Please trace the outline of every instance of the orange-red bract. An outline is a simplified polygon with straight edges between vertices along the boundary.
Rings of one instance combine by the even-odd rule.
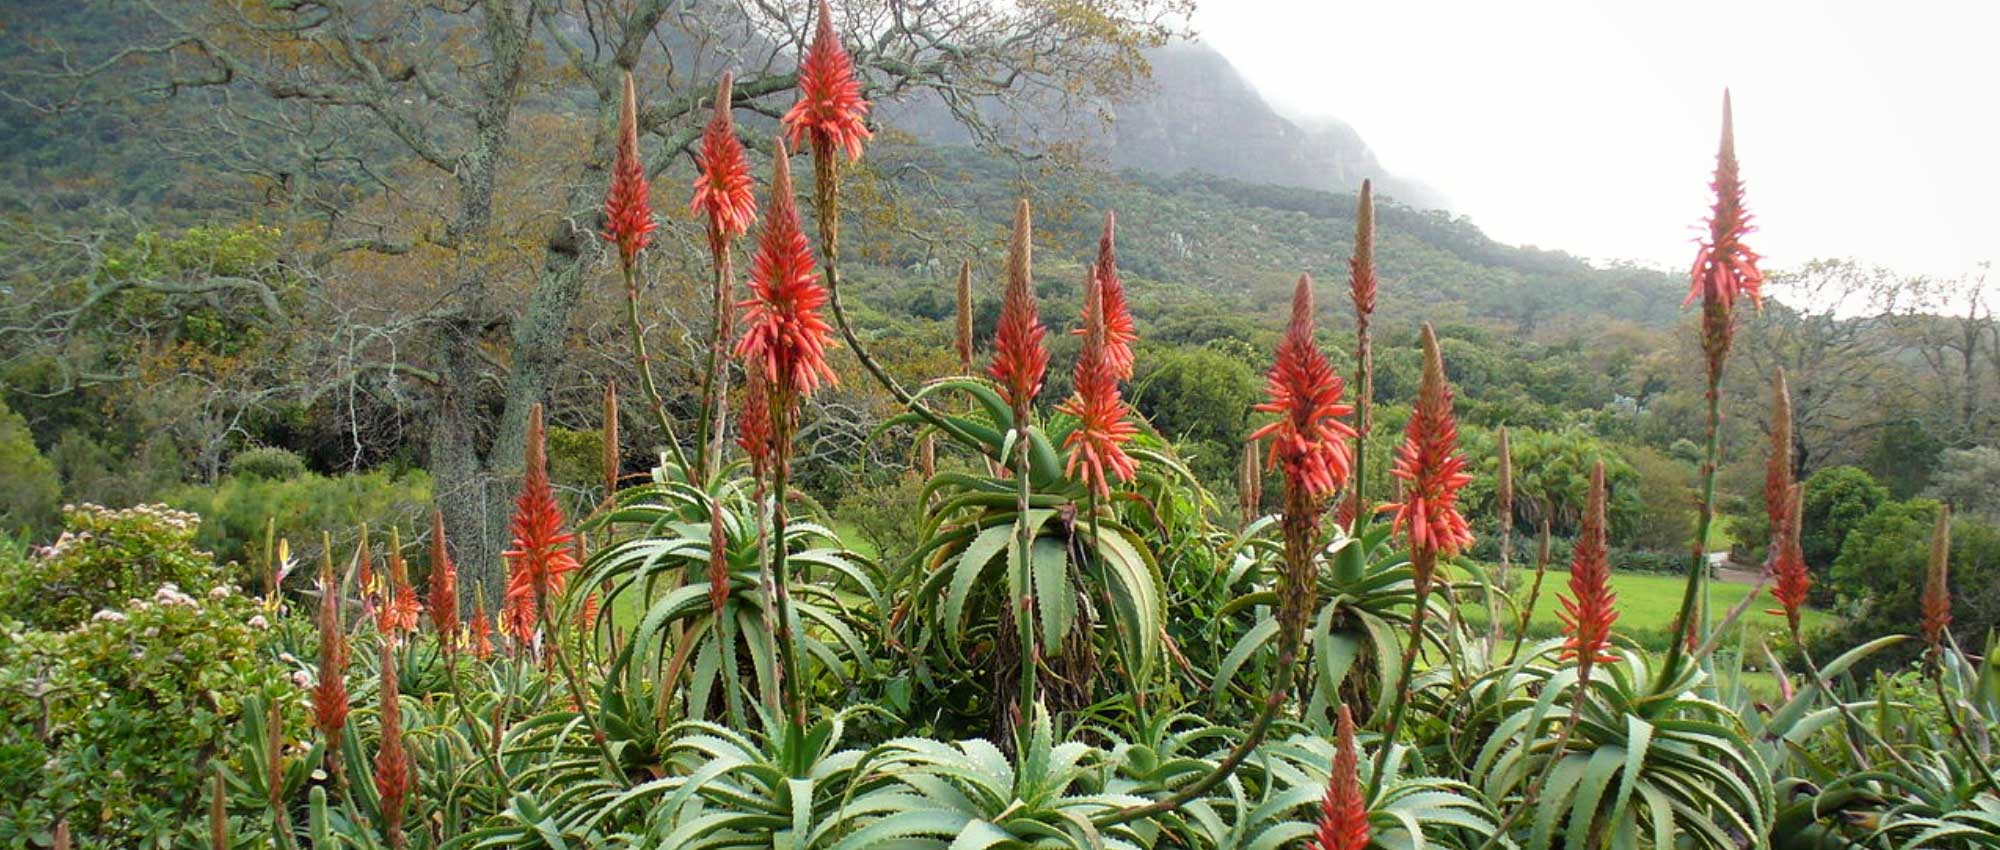
[[[1940,652],[1949,626],[1952,620],[1949,580],[1950,524],[1950,507],[1941,504],[1932,539],[1925,583],[1921,596],[1921,632],[1932,653]]]
[[[799,68],[798,83],[800,98],[782,118],[791,144],[796,147],[802,136],[809,138],[816,151],[842,149],[852,161],[860,157],[864,141],[873,136],[863,122],[871,106],[861,95],[861,87],[851,59],[833,30],[830,9],[826,0],[819,0],[815,37]]]
[[[1075,369],[1075,394],[1058,409],[1078,420],[1077,427],[1066,436],[1063,444],[1068,451],[1065,475],[1079,478],[1097,497],[1108,497],[1110,477],[1129,483],[1135,475],[1135,464],[1123,447],[1137,432],[1136,426],[1128,420],[1118,385],[1118,371],[1109,354],[1110,344],[1102,294],[1103,278],[1093,269],[1085,292],[1083,318],[1084,345]]]
[[[1691,290],[1684,303],[1714,299],[1726,313],[1740,296],[1747,296],[1760,307],[1762,275],[1757,267],[1758,255],[1743,244],[1743,238],[1754,229],[1750,224],[1752,217],[1744,207],[1744,190],[1734,149],[1730,96],[1725,90],[1721,138],[1712,185],[1716,198],[1708,223],[1709,231],[1701,246],[1691,272]]]
[[[1018,421],[1024,419],[1034,397],[1042,386],[1049,357],[1043,343],[1046,332],[1040,321],[1032,281],[1032,213],[1027,199],[1017,202],[1007,266],[1007,282],[994,342],[995,356],[988,373],[1000,386]]]
[[[456,568],[449,556],[441,512],[433,510],[431,550],[432,559],[427,601],[431,620],[446,651],[455,651],[459,629]]]
[[[800,223],[783,139],[777,141],[769,209],[753,260],[750,276],[751,298],[743,302],[745,330],[734,351],[748,370],[761,370],[778,397],[795,401],[811,394],[821,383],[836,384],[838,379],[824,357],[831,338],[831,329],[819,311],[829,297],[820,281],[810,245]]]
[[[1365,850],[1370,845],[1372,833],[1367,803],[1359,774],[1359,753],[1355,738],[1355,729],[1349,708],[1343,703],[1338,712],[1336,747],[1327,790],[1321,804],[1321,812],[1309,847],[1313,850]]]
[[[1417,399],[1406,427],[1405,441],[1398,447],[1391,474],[1403,483],[1399,501],[1382,507],[1394,511],[1394,529],[1408,533],[1412,547],[1450,556],[1472,543],[1471,530],[1457,508],[1458,492],[1472,480],[1459,453],[1451,390],[1446,382],[1440,350],[1434,331],[1427,322],[1421,330],[1425,365]]]
[[[1288,328],[1278,347],[1276,361],[1267,376],[1268,401],[1254,405],[1257,411],[1276,414],[1276,420],[1252,433],[1251,439],[1274,438],[1266,465],[1281,467],[1288,479],[1298,483],[1313,500],[1327,497],[1346,482],[1351,462],[1349,442],[1355,435],[1354,429],[1340,418],[1352,414],[1352,407],[1341,403],[1344,384],[1314,340],[1312,278],[1303,274],[1296,283]]]
[[[631,74],[624,74],[620,116],[620,134],[614,161],[613,172],[604,207],[604,214],[607,224],[602,238],[617,244],[623,262],[629,267],[638,253],[649,245],[650,233],[657,227],[650,204],[648,183],[639,156],[635,90]]]
[[[511,569],[505,595],[509,632],[517,640],[527,644],[546,614],[546,609],[563,587],[568,574],[579,568],[570,546],[574,536],[562,530],[566,521],[563,510],[557,502],[547,475],[542,406],[536,403],[531,410],[527,438],[524,479],[511,523],[512,547],[503,553]]]
[[[385,641],[381,644],[380,703],[380,741],[373,765],[373,777],[378,796],[383,830],[392,847],[402,847],[401,827],[405,802],[415,782],[404,745],[400,721],[399,687],[395,656],[391,642]]]
[[[315,726],[329,743],[338,741],[349,712],[348,695],[345,685],[345,675],[348,657],[348,647],[341,619],[340,584],[330,567],[320,571],[320,606],[318,615],[319,649],[318,659],[319,667],[312,696]]]
[[[1593,466],[1587,508],[1574,546],[1567,596],[1558,596],[1562,610],[1558,612],[1566,639],[1560,656],[1565,659],[1581,659],[1585,664],[1614,663],[1619,659],[1607,652],[1612,626],[1617,618],[1616,597],[1609,587],[1610,576],[1604,467],[1601,461]]]
[[[704,218],[707,225],[711,252],[724,251],[729,240],[747,233],[756,216],[754,184],[741,142],[737,138],[731,114],[732,76],[725,71],[719,82],[711,118],[707,124],[695,157],[699,172],[694,182],[690,210]]]

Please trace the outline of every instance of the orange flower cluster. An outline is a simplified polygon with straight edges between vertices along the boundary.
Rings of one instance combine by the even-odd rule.
[[[810,395],[821,383],[838,383],[825,357],[832,330],[819,312],[829,297],[819,279],[811,249],[797,211],[784,141],[778,140],[771,188],[771,204],[752,264],[750,283],[752,298],[744,301],[746,330],[735,349],[735,355],[745,361],[746,370],[761,370],[778,397],[794,400]]]
[[[1109,478],[1115,476],[1121,481],[1130,482],[1135,474],[1135,464],[1123,447],[1137,432],[1137,427],[1128,420],[1118,384],[1120,371],[1113,359],[1103,293],[1105,278],[1094,269],[1087,284],[1083,314],[1084,346],[1075,368],[1075,394],[1057,409],[1077,419],[1079,424],[1063,441],[1068,454],[1064,475],[1081,477],[1084,485],[1101,498],[1109,497]],[[1130,361],[1129,345],[1124,356]]]
[[[988,373],[1000,385],[1018,421],[1023,421],[1034,397],[1042,387],[1049,358],[1043,343],[1046,331],[1040,321],[1032,283],[1032,214],[1028,201],[1022,198],[1017,205],[1007,266],[1007,282],[994,342],[995,356]]]
[[[433,510],[431,549],[431,568],[427,598],[431,622],[437,631],[445,652],[450,653],[456,651],[460,628],[458,610],[456,569],[448,553],[441,513]]]
[[[312,698],[315,726],[329,744],[337,742],[349,712],[348,696],[344,680],[348,657],[348,648],[341,615],[340,583],[333,573],[330,560],[322,570],[319,581],[320,605],[318,616],[319,646],[318,671]]]
[[[1344,384],[1314,340],[1312,277],[1302,274],[1295,288],[1288,328],[1278,347],[1276,361],[1267,376],[1268,401],[1255,405],[1257,411],[1276,414],[1276,420],[1252,433],[1251,439],[1274,438],[1266,466],[1281,466],[1288,481],[1297,483],[1313,501],[1327,497],[1345,483],[1351,466],[1350,441],[1357,433],[1340,418],[1352,414],[1352,407],[1341,403]]]
[[[1921,631],[1928,647],[1934,655],[1941,652],[1948,628],[1952,620],[1949,584],[1949,555],[1951,543],[1950,531],[1951,513],[1949,506],[1940,506],[1931,544],[1925,584],[1921,596]]]
[[[800,98],[781,119],[791,144],[796,147],[801,137],[809,138],[815,150],[844,149],[850,160],[859,160],[864,141],[873,136],[863,122],[871,106],[861,95],[861,87],[851,59],[833,31],[830,9],[826,0],[819,1],[815,38],[799,67],[798,85]]]
[[[574,536],[563,530],[566,520],[550,486],[546,468],[545,437],[542,406],[538,404],[531,409],[527,438],[524,480],[511,524],[512,548],[502,553],[509,563],[510,573],[505,595],[509,634],[526,645],[544,618],[554,596],[562,590],[568,574],[580,568],[570,546]]]
[[[1427,322],[1421,330],[1425,363],[1419,394],[1406,427],[1405,441],[1398,447],[1391,474],[1402,482],[1400,501],[1383,506],[1383,510],[1394,510],[1394,529],[1407,532],[1413,549],[1450,556],[1472,543],[1471,531],[1457,508],[1457,493],[1472,480],[1459,453],[1451,390],[1446,382],[1440,350],[1434,331]],[[1419,581],[1428,583],[1429,575],[1421,575]]]
[[[1137,338],[1135,320],[1129,309],[1116,265],[1115,238],[1116,217],[1114,212],[1107,211],[1100,236],[1098,257],[1092,272],[1098,290],[1104,335],[1104,358],[1120,380],[1131,380],[1134,366],[1132,344]],[[1087,327],[1077,333],[1087,333]]]
[[[1725,90],[1721,139],[1717,156],[1717,164],[1711,186],[1717,197],[1708,223],[1709,232],[1699,251],[1691,272],[1692,287],[1683,305],[1699,300],[1716,300],[1727,311],[1739,296],[1746,296],[1760,308],[1763,277],[1757,266],[1758,255],[1743,244],[1743,237],[1754,230],[1750,223],[1752,217],[1744,208],[1744,190],[1733,145],[1733,125],[1729,95]]]
[[[1618,616],[1616,597],[1609,587],[1610,572],[1606,514],[1604,463],[1600,461],[1593,466],[1588,502],[1581,529],[1574,544],[1568,596],[1559,596],[1562,610],[1558,612],[1566,638],[1561,655],[1563,659],[1579,659],[1585,670],[1593,663],[1616,663],[1619,658],[1607,652],[1612,627]]]
[[[639,252],[645,249],[656,226],[649,199],[650,192],[643,166],[639,159],[635,88],[631,73],[624,74],[620,118],[620,135],[615,157],[613,172],[604,207],[604,215],[607,222],[603,238],[618,245],[622,262],[629,268]]]
[[[690,211],[706,219],[711,253],[720,255],[731,239],[745,234],[757,215],[753,181],[741,142],[737,139],[731,114],[732,76],[725,72],[719,82],[711,118],[707,124],[695,157],[699,172],[694,182]]]
[[[414,785],[413,771],[404,747],[400,722],[399,685],[393,645],[386,641],[381,644],[380,700],[380,744],[373,763],[373,777],[379,799],[379,810],[382,820],[382,829],[393,849],[405,845],[401,827],[407,797]]]

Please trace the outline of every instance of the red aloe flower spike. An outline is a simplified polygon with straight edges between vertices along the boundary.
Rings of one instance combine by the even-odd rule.
[[[432,518],[431,565],[428,598],[430,617],[446,653],[455,653],[459,628],[456,569],[449,556],[441,513],[434,509]]]
[[[1282,466],[1288,479],[1299,481],[1313,501],[1328,497],[1346,481],[1352,463],[1348,441],[1356,435],[1354,429],[1340,419],[1352,413],[1352,407],[1340,403],[1345,385],[1314,340],[1312,278],[1303,274],[1295,287],[1289,327],[1279,346],[1275,363],[1267,377],[1268,402],[1257,404],[1253,410],[1276,414],[1278,419],[1252,433],[1251,440],[1274,437],[1266,466]]]
[[[1585,671],[1593,663],[1615,663],[1619,659],[1607,651],[1612,626],[1617,618],[1616,597],[1609,587],[1610,572],[1605,507],[1606,497],[1603,465],[1601,461],[1593,467],[1587,508],[1579,534],[1574,545],[1568,596],[1558,596],[1562,609],[1558,612],[1566,638],[1561,658],[1579,660]]]
[[[826,361],[825,352],[830,343],[831,329],[819,312],[829,297],[819,278],[808,240],[800,225],[784,142],[778,139],[771,190],[772,200],[749,275],[752,298],[743,302],[746,328],[734,351],[748,369],[761,369],[780,397],[802,398],[809,395],[822,383],[837,384],[837,377]]]
[[[601,610],[599,597],[596,592],[591,592],[585,598],[579,617],[579,624],[581,629],[586,632],[594,629]]]
[[[1801,623],[1801,610],[1810,593],[1811,579],[1802,551],[1800,513],[1804,487],[1794,486],[1790,488],[1788,513],[1784,526],[1784,536],[1773,544],[1776,548],[1772,566],[1775,581],[1770,593],[1781,605],[1790,627],[1796,633]]]
[[[719,80],[712,116],[705,129],[696,159],[699,173],[694,182],[690,211],[706,218],[711,253],[719,256],[727,247],[727,241],[746,234],[757,215],[753,181],[742,145],[736,135],[731,113],[733,77],[726,71]]]
[[[808,136],[816,151],[844,149],[851,161],[860,158],[863,142],[873,136],[863,122],[871,106],[861,95],[861,87],[851,59],[833,31],[830,9],[826,0],[819,0],[815,38],[799,67],[798,82],[800,98],[782,118],[791,145],[797,147],[801,136]]]
[[[730,578],[728,558],[728,541],[722,506],[718,501],[710,505],[711,518],[709,543],[710,555],[708,564],[709,594],[712,611],[719,616],[730,594]]]
[[[483,591],[476,595],[475,600],[474,615],[468,627],[468,643],[475,657],[482,660],[491,656],[494,648],[491,638],[492,619],[487,612],[484,599],[485,595]]]
[[[1138,431],[1126,417],[1126,409],[1119,392],[1116,366],[1110,361],[1108,333],[1104,318],[1103,279],[1094,269],[1086,286],[1083,325],[1084,345],[1075,370],[1075,395],[1057,408],[1080,422],[1064,441],[1068,454],[1064,475],[1078,478],[1099,498],[1109,498],[1109,478],[1114,475],[1121,481],[1130,482],[1135,474],[1134,462],[1122,448]]]
[[[1769,435],[1770,445],[1766,468],[1764,495],[1771,536],[1771,556],[1775,557],[1789,521],[1789,505],[1793,488],[1792,469],[1792,411],[1785,371],[1781,367],[1776,371],[1773,387],[1772,420]]]
[[[620,136],[616,151],[613,172],[604,207],[604,215],[607,222],[603,238],[618,245],[622,262],[628,267],[632,265],[638,253],[646,248],[656,224],[650,204],[648,183],[639,157],[636,97],[633,79],[629,71],[624,74],[620,116]]]
[[[1134,362],[1132,344],[1136,339],[1135,321],[1129,309],[1116,265],[1115,240],[1116,212],[1106,212],[1099,243],[1099,251],[1093,271],[1100,295],[1105,339],[1105,357],[1119,380],[1129,380],[1133,373]],[[1085,333],[1084,328],[1075,333]]]
[[[1375,230],[1371,180],[1364,180],[1357,203],[1355,248],[1350,258],[1350,293],[1359,325],[1365,328],[1376,306],[1377,280],[1373,259]]]
[[[772,470],[774,436],[770,414],[770,404],[768,384],[761,369],[746,369],[746,379],[740,406],[742,411],[738,424],[737,444],[743,449],[751,462],[754,475],[761,480]]]
[[[1940,505],[1931,545],[1925,585],[1921,597],[1921,630],[1925,640],[1933,655],[1941,652],[1944,638],[1952,619],[1949,583],[1949,567],[1951,510],[1949,505]]]
[[[1750,224],[1752,217],[1744,208],[1744,190],[1734,149],[1730,95],[1725,89],[1721,138],[1712,186],[1716,199],[1708,224],[1709,232],[1699,251],[1691,273],[1692,288],[1683,306],[1698,299],[1719,301],[1725,312],[1732,307],[1738,295],[1746,295],[1760,308],[1763,277],[1757,266],[1759,256],[1742,243],[1743,237],[1755,229]]]
[[[330,556],[322,568],[319,583],[321,597],[318,618],[319,644],[318,671],[312,696],[315,726],[329,745],[337,743],[349,712],[348,695],[345,685],[348,650],[346,635],[342,624],[340,585],[332,570]]]
[[[1029,202],[1024,198],[1017,203],[1007,265],[1007,283],[994,343],[995,355],[988,374],[1001,385],[1018,425],[1024,425],[1034,397],[1042,387],[1049,356],[1043,345],[1045,330],[1039,319],[1032,279],[1032,214]]]
[[[401,828],[407,796],[414,784],[411,765],[405,751],[400,721],[399,686],[395,658],[391,642],[384,641],[381,646],[380,696],[380,743],[374,762],[374,780],[379,798],[379,809],[382,819],[382,829],[391,847],[399,850],[406,845]]]
[[[1395,510],[1394,529],[1407,532],[1413,549],[1451,556],[1472,543],[1472,533],[1457,507],[1458,491],[1471,481],[1463,457],[1459,455],[1452,394],[1445,377],[1440,351],[1434,331],[1427,322],[1421,331],[1425,363],[1419,394],[1407,424],[1405,441],[1398,447],[1391,473],[1403,486],[1398,502],[1385,505],[1382,510]],[[1419,575],[1419,583],[1427,583],[1430,575]]]
[[[973,370],[973,330],[971,280],[971,260],[963,260],[958,274],[956,297],[957,302],[956,325],[956,347],[963,371],[970,375]]]
[[[531,408],[525,457],[525,474],[511,527],[513,547],[503,552],[511,570],[505,597],[510,635],[526,646],[545,617],[553,597],[563,589],[567,575],[580,567],[569,546],[574,536],[563,531],[566,518],[552,491],[547,474],[542,406],[538,403]]]
[[[1365,850],[1370,846],[1372,833],[1368,808],[1359,774],[1359,753],[1355,738],[1355,729],[1349,708],[1343,703],[1338,712],[1336,749],[1330,773],[1328,789],[1321,805],[1321,814],[1310,846],[1311,850]]]

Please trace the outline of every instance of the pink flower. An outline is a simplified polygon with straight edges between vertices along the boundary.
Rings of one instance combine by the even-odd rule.
[[[791,144],[796,148],[802,135],[809,138],[815,150],[845,149],[850,160],[858,160],[862,151],[862,143],[873,136],[864,123],[870,105],[861,95],[860,81],[855,77],[853,62],[833,31],[830,8],[825,0],[819,0],[815,38],[799,67],[798,83],[800,98],[782,118]]]
[[[770,208],[749,275],[752,298],[744,302],[746,331],[735,348],[735,355],[745,361],[746,369],[761,370],[780,398],[800,399],[811,394],[821,383],[837,383],[837,377],[825,359],[832,329],[818,312],[829,296],[820,282],[809,242],[801,227],[792,188],[786,148],[782,138],[776,144]]]
[[[1349,443],[1356,431],[1340,418],[1352,414],[1352,407],[1340,403],[1345,385],[1314,340],[1312,278],[1302,274],[1295,288],[1290,323],[1277,351],[1276,362],[1267,377],[1268,400],[1253,407],[1257,411],[1276,414],[1278,419],[1252,433],[1251,439],[1274,438],[1266,465],[1282,467],[1288,479],[1300,483],[1313,500],[1327,497],[1346,482],[1351,462]]]
[[[608,223],[602,237],[618,245],[623,263],[630,266],[639,252],[647,247],[656,224],[649,202],[649,187],[639,157],[635,91],[632,76],[628,71],[624,76],[620,116],[620,133],[611,180],[603,212]]]

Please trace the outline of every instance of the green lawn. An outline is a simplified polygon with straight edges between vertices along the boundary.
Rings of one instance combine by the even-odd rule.
[[[1650,647],[1660,646],[1679,609],[1686,581],[1682,576],[1627,573],[1614,573],[1610,581],[1618,602],[1619,618],[1614,632]],[[1558,594],[1567,594],[1568,571],[1549,570],[1531,620],[1530,633],[1537,638],[1560,634]],[[1786,629],[1783,615],[1771,613],[1778,605],[1762,591],[1737,624],[1746,637],[1759,643],[1767,636],[1782,636]],[[1742,600],[1752,585],[1716,582],[1710,584],[1715,615],[1719,618]],[[1804,612],[1802,627],[1808,632],[1832,624],[1832,615],[1809,609]],[[1463,605],[1468,622],[1485,622],[1484,605],[1475,601]],[[1525,602],[1527,584],[1532,581],[1532,572],[1516,568],[1517,585],[1523,588],[1520,595]]]

